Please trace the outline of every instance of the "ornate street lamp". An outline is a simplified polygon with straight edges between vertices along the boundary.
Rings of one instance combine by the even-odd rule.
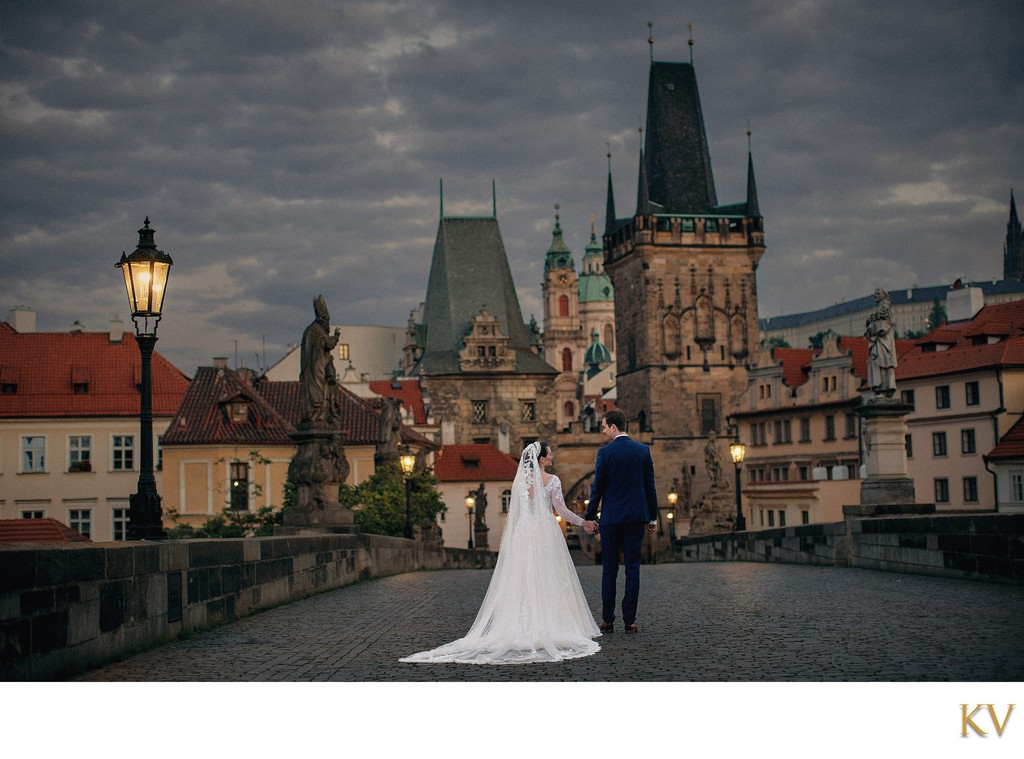
[[[121,259],[114,265],[122,270],[132,318],[141,355],[140,468],[137,493],[131,496],[127,539],[132,540],[166,538],[162,525],[161,499],[157,491],[153,468],[152,395],[151,364],[170,268],[173,262],[170,256],[157,249],[154,240],[155,230],[150,228],[147,215],[143,228],[139,230],[139,244],[130,256],[122,253]]]
[[[741,503],[741,469],[745,454],[745,445],[738,441],[730,445],[730,454],[735,465],[736,501],[737,514],[735,528],[736,531],[744,531],[746,528]]]
[[[466,496],[465,501],[468,512],[468,521],[469,529],[468,548],[473,550],[473,511],[475,504],[475,497],[473,497],[472,492]]]
[[[405,489],[405,506],[406,510],[405,529],[405,537],[408,539],[413,539],[413,531],[411,517],[411,476],[414,470],[416,459],[415,455],[406,448],[405,452],[399,458],[401,469],[404,475]]]

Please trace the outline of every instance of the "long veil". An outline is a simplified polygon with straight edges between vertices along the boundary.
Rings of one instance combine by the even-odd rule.
[[[576,571],[561,532],[553,515],[549,494],[545,492],[538,462],[541,445],[532,442],[524,451],[514,480],[506,523],[493,576],[475,620],[465,637],[435,649],[415,654],[399,661],[420,663],[449,662],[493,664],[554,661],[591,655],[601,648],[594,640],[600,633],[581,589]]]

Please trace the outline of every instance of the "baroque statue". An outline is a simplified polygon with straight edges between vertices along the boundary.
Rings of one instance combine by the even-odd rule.
[[[314,302],[315,319],[304,331],[301,344],[300,392],[301,396],[301,423],[306,426],[321,428],[333,428],[338,426],[340,419],[338,380],[333,361],[333,350],[339,342],[340,329],[336,328],[333,335],[329,334],[330,318],[326,303],[322,295],[318,295]]]
[[[897,363],[891,303],[887,291],[878,287],[873,294],[877,309],[867,318],[865,336],[869,341],[868,356],[868,384],[876,395],[892,396],[895,391],[895,368]]]

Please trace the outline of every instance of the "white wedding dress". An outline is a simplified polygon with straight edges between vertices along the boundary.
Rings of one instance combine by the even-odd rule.
[[[601,635],[583,593],[563,535],[552,512],[552,505],[563,518],[578,526],[584,521],[565,506],[559,479],[554,476],[543,486],[537,460],[540,446],[534,442],[525,450],[514,482],[507,520],[493,575],[475,621],[465,637],[437,648],[399,659],[410,663],[437,663],[504,664],[549,662],[588,656],[601,649],[595,639]]]

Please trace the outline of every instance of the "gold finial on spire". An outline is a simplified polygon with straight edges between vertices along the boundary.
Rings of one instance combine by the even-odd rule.
[[[748,152],[752,152],[752,144],[751,137],[752,133],[749,120],[747,122],[747,132],[746,132],[748,139]]]
[[[691,67],[693,64],[693,48],[694,44],[693,33],[693,23],[689,21],[687,25],[689,32],[689,36],[688,43],[690,55],[690,61]]]
[[[650,59],[653,64],[653,46],[654,42],[653,29],[653,23],[648,20],[647,25],[649,29],[649,34],[648,41],[650,49]]]
[[[596,216],[592,213],[590,214],[591,228],[591,237],[593,238],[595,235],[595,226]]]

